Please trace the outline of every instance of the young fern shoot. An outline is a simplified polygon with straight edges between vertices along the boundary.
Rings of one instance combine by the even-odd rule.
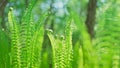
[[[53,36],[51,29],[49,32],[48,30],[48,35],[50,39],[52,47],[53,55],[53,68],[71,68],[72,66],[72,59],[73,55],[71,54],[73,54],[72,43],[72,36],[71,25],[70,27],[71,23],[72,22],[68,22],[65,30],[65,38],[63,37],[60,38],[60,37],[55,38],[54,35]]]
[[[17,22],[13,13],[13,9],[11,7],[10,10],[8,14],[9,28],[10,26],[11,35],[10,33],[11,41],[11,54],[10,52],[11,64],[12,66],[10,67],[15,68],[20,68],[20,64],[21,66],[20,62],[21,63],[20,57],[21,53],[20,48],[21,48],[20,43],[20,39],[19,26],[17,23]]]

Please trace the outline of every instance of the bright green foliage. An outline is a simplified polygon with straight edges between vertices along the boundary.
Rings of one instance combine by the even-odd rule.
[[[48,52],[49,51],[42,52],[43,54],[41,60],[42,61],[41,66],[40,68],[50,68],[50,64],[49,63],[50,61],[48,57],[49,57]]]
[[[44,41],[46,41],[45,33],[44,30],[47,26],[51,28],[51,26],[49,26],[50,22],[49,18],[54,17],[52,18],[57,17],[57,15],[51,14],[52,13],[52,9],[53,7],[49,9],[51,12],[50,14],[49,11],[48,11],[42,14],[40,18],[36,23],[34,20],[34,15],[32,15],[32,11],[36,2],[36,0],[31,0],[29,5],[27,9],[25,9],[25,13],[23,13],[23,16],[19,23],[14,14],[14,11],[11,7],[8,16],[8,20],[10,32],[8,30],[8,35],[0,26],[0,68],[52,68],[102,68],[120,68],[120,22],[120,15],[119,11],[120,11],[117,6],[119,5],[119,0],[111,0],[113,2],[108,2],[109,0],[105,0],[107,4],[103,5],[103,7],[100,6],[102,5],[98,5],[97,18],[95,28],[95,38],[91,39],[87,31],[87,28],[84,22],[85,18],[84,13],[81,17],[76,9],[74,4],[74,2],[77,6],[78,0],[72,1],[70,3],[67,9],[68,9],[68,15],[66,14],[64,18],[68,17],[67,22],[63,22],[66,20],[61,18],[62,22],[66,23],[65,32],[64,31],[64,36],[57,36],[51,31],[53,30],[48,30],[48,36],[50,40],[46,40],[52,42],[51,43],[51,46],[44,46],[42,51],[43,36],[44,38],[45,36]],[[72,38],[76,36],[72,37],[72,26],[77,28],[78,33],[77,34],[75,40],[76,41],[72,41]],[[52,22],[52,26],[56,27],[57,26],[53,23],[56,23],[56,18],[54,22],[54,19]],[[80,2],[84,3],[83,2],[87,3],[88,0],[85,0]],[[86,4],[82,5],[81,3],[82,9],[84,9],[85,5]],[[57,31],[53,28],[54,32],[56,31],[56,33],[60,31]],[[112,5],[116,2],[118,2],[116,5]],[[52,46],[52,51],[51,53],[51,48]],[[74,10],[72,9],[70,8],[74,8]],[[74,44],[71,43],[73,42]]]
[[[119,49],[120,41],[119,43],[120,37],[119,39],[120,35],[120,26],[119,22],[120,24],[120,19],[119,19],[120,17],[119,10],[118,10],[116,5],[112,5],[112,3],[110,3],[106,5],[103,6],[107,8],[101,12],[102,16],[99,15],[98,20],[100,23],[97,24],[96,33],[96,39],[95,37],[96,46],[95,46],[97,50],[97,53],[100,59],[99,58],[100,63],[99,63],[101,68],[110,68],[110,67],[114,68],[118,68],[120,67],[119,63],[120,65],[120,58],[119,60],[120,54],[120,47]]]
[[[11,35],[10,34],[11,40],[11,50],[10,54],[11,60],[11,68],[39,68],[41,63],[41,51],[44,34],[44,31],[43,26],[41,26],[44,21],[44,20],[46,16],[46,14],[43,14],[43,18],[42,18],[36,23],[33,22],[33,19],[31,13],[32,9],[34,5],[34,2],[32,5],[31,4],[29,8],[28,8],[23,16],[21,23],[22,24],[18,24],[18,22],[17,22],[13,13],[13,9],[10,10],[8,16],[9,23],[10,27]]]
[[[63,37],[54,37],[51,31],[48,31],[48,35],[50,39],[52,45],[53,57],[53,68],[71,68],[72,66],[72,61],[71,63],[72,60],[73,55],[72,57],[73,54],[72,43],[72,36],[70,35],[72,35],[71,31],[72,33],[71,28],[70,26],[71,22],[68,22],[66,27],[65,34],[65,38]]]
[[[82,48],[79,43],[76,43],[73,49],[74,49],[73,52],[73,67],[71,68],[83,68],[84,64],[83,66],[83,52]]]
[[[116,67],[114,68],[119,68],[120,61],[119,56],[120,58],[120,51],[119,44],[120,46],[119,37],[120,30],[119,26],[120,27],[119,23],[120,19],[119,21],[120,16],[119,15],[119,9],[118,11],[117,6],[114,5],[114,7],[110,2],[109,5],[105,5],[104,7],[108,6],[107,7],[104,11],[101,12],[102,16],[99,15],[98,20],[98,21],[100,20],[101,22],[97,24],[96,33],[96,41],[95,39],[97,52],[98,53],[100,60],[99,58],[100,62],[100,67],[104,68],[108,68],[112,67],[112,68]],[[117,57],[117,58],[114,57],[118,56]]]
[[[112,68],[119,68],[120,66],[120,52],[119,48],[120,50],[119,46],[118,48],[114,48],[117,49],[113,56],[112,57]]]
[[[9,53],[10,49],[9,42],[9,37],[8,36],[2,28],[0,26],[0,68],[9,68],[10,66],[10,60]]]
[[[11,54],[10,58],[13,60],[11,60],[12,66],[14,68],[20,68],[20,61],[21,63],[20,58],[20,39],[19,41],[20,34],[19,36],[20,32],[19,34],[19,28],[15,19],[15,15],[14,17],[12,13],[14,13],[12,11],[12,7],[8,15],[9,24],[10,24],[11,38],[11,51],[10,56]]]
[[[22,50],[21,54],[21,58],[22,62],[21,60],[21,66],[22,68],[27,67],[31,66],[30,65],[30,62],[31,58],[27,58],[31,56],[31,52],[30,54],[31,51],[29,51],[33,49],[29,48],[33,46],[31,40],[32,42],[32,37],[33,39],[32,34],[35,34],[32,32],[32,28],[34,31],[34,27],[32,27],[33,23],[32,25],[33,21],[32,23],[31,18],[32,20],[31,16],[31,12],[33,8],[34,4],[34,1],[33,3],[29,5],[29,6],[26,10],[23,16],[21,23],[21,27],[19,28],[21,28],[20,33],[21,39],[20,37],[21,45],[21,50]]]
[[[71,12],[71,17],[72,17],[75,23],[75,24],[79,30],[80,32],[80,34],[82,38],[82,42],[80,42],[84,45],[82,45],[83,59],[84,59],[83,62],[83,67],[86,68],[97,68],[98,66],[97,58],[98,60],[97,55],[98,54],[96,54],[91,42],[92,42],[89,36],[89,34],[88,34],[84,23],[81,22],[83,21],[81,21],[79,16],[78,15],[75,11],[71,11],[70,14]],[[90,57],[95,57],[93,58]]]

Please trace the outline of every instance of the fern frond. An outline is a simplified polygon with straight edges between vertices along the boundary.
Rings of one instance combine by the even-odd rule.
[[[93,50],[92,42],[88,33],[86,27],[84,23],[83,24],[81,19],[80,21],[80,18],[78,14],[74,11],[70,10],[70,14],[73,19],[75,23],[75,24],[79,30],[79,32],[82,34],[80,34],[82,38],[83,42],[80,43],[84,44],[82,46],[83,52],[83,56],[84,62],[83,60],[84,64],[84,67],[87,68],[97,68],[98,66],[97,58],[98,60],[97,55],[97,53],[96,55],[94,48]],[[94,59],[92,58],[90,57],[94,57]]]
[[[119,68],[120,66],[120,47],[118,46],[114,46],[113,48],[113,52],[114,54],[112,56],[112,68]]]
[[[65,68],[71,68],[72,64],[71,62],[73,58],[72,54],[73,55],[72,42],[72,34],[71,21],[68,21],[66,26],[65,33],[65,44],[66,50],[64,51],[68,52],[66,55],[66,59],[68,59],[66,64],[67,64],[69,65]],[[69,20],[69,19],[68,18],[68,20]]]
[[[20,44],[20,40],[19,36],[20,38],[19,31],[19,27],[15,18],[14,13],[13,15],[13,10],[12,7],[8,14],[8,19],[10,27],[11,35],[11,51],[10,55],[11,57],[11,62],[12,68],[20,68],[21,65],[20,54],[21,56],[20,52],[20,48],[21,48]]]
[[[58,57],[56,56],[55,56],[57,44],[55,39],[53,35],[52,34],[52,30],[48,30],[48,32],[47,33],[51,42],[53,55],[53,68],[58,68],[56,63],[57,59],[54,57]],[[58,63],[58,62],[57,61],[57,63]]]
[[[31,24],[32,27],[31,29],[32,31],[30,31],[32,33],[32,36],[31,36],[31,41],[33,41],[33,42],[31,42],[31,46],[30,46],[30,49],[31,51],[30,51],[30,55],[31,55],[31,61],[30,61],[30,66],[31,68],[37,68],[40,67],[41,64],[41,51],[42,51],[43,36],[44,37],[44,28],[43,28],[43,24],[45,20],[46,19],[47,13],[46,12],[42,14],[37,23],[33,23],[33,25]],[[31,18],[31,20],[34,18]],[[32,23],[33,21],[31,21]],[[34,25],[34,26],[33,26]]]
[[[36,31],[33,37],[32,42],[33,40],[31,47],[31,58],[32,56],[31,61],[31,66],[32,68],[36,68],[40,67],[41,61],[41,51],[42,45],[44,34],[44,28],[42,26],[40,29]]]
[[[99,17],[101,16],[98,17],[98,22],[100,19],[100,23],[97,24],[96,33],[96,39],[95,37],[96,42],[95,46],[99,55],[101,67],[106,68],[114,67],[115,66],[116,68],[116,66],[118,67],[120,66],[117,66],[116,61],[118,62],[119,60],[114,58],[117,56],[119,56],[119,55],[115,53],[117,49],[116,47],[118,47],[120,43],[118,40],[120,39],[119,37],[120,35],[119,36],[120,31],[119,27],[120,27],[119,23],[120,19],[119,12],[120,11],[116,10],[115,6],[111,6],[111,5],[103,12],[105,13],[100,14],[103,16]],[[113,64],[113,67],[112,65]]]
[[[65,40],[64,38],[56,37],[56,38],[52,35],[51,30],[48,32],[48,35],[50,39],[52,45],[53,57],[53,64],[54,66],[52,67],[57,68],[71,68],[72,66],[73,53],[72,44],[72,35],[70,23],[72,22],[68,22],[65,30]]]
[[[22,66],[22,68],[31,66],[30,65],[30,60],[31,60],[29,56],[30,56],[30,54],[31,50],[30,52],[31,48],[30,50],[31,43],[32,39],[31,41],[32,35],[32,30],[31,32],[32,28],[31,26],[33,25],[31,21],[31,13],[34,6],[36,2],[37,1],[33,1],[33,0],[32,1],[29,5],[29,6],[26,10],[21,21],[21,33],[20,31],[21,39],[21,52],[22,50],[21,54],[21,58],[22,62],[21,61],[22,65],[21,68]]]

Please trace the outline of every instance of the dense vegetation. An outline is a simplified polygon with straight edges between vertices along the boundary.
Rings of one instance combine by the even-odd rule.
[[[120,19],[120,15],[118,7],[120,5],[119,0],[109,2],[105,2],[105,4],[99,3],[99,7],[96,12],[96,23],[94,26],[94,37],[92,36],[91,35],[86,24],[84,23],[85,19],[85,17],[81,15],[81,17],[79,14],[77,10],[73,10],[75,7],[74,3],[77,3],[77,0],[69,2],[66,6],[67,14],[62,19],[60,23],[62,23],[62,27],[61,24],[53,25],[53,24],[58,21],[53,21],[51,20],[56,19],[57,16],[55,16],[51,9],[52,7],[49,8],[45,11],[41,12],[40,18],[39,16],[37,20],[36,20],[33,13],[35,13],[34,8],[37,4],[35,0],[31,0],[31,1],[28,6],[23,12],[24,12],[21,17],[16,16],[15,13],[17,12],[13,11],[16,9],[13,7],[9,7],[9,12],[7,13],[8,15],[7,17],[8,21],[5,30],[1,25],[0,28],[0,68],[120,68],[120,23],[119,25]],[[113,5],[114,2],[117,5]],[[52,21],[50,24],[49,21]],[[48,24],[45,23],[48,22]],[[93,26],[92,23],[91,26]]]

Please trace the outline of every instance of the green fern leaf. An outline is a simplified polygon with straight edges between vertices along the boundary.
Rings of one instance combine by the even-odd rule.
[[[20,42],[19,35],[20,37],[19,32],[19,27],[15,18],[14,13],[13,15],[13,10],[12,7],[8,14],[8,19],[10,27],[11,35],[11,53],[10,54],[11,58],[11,62],[12,68],[20,68],[21,62],[20,57],[21,53],[20,55],[20,49],[21,45],[20,47]]]

